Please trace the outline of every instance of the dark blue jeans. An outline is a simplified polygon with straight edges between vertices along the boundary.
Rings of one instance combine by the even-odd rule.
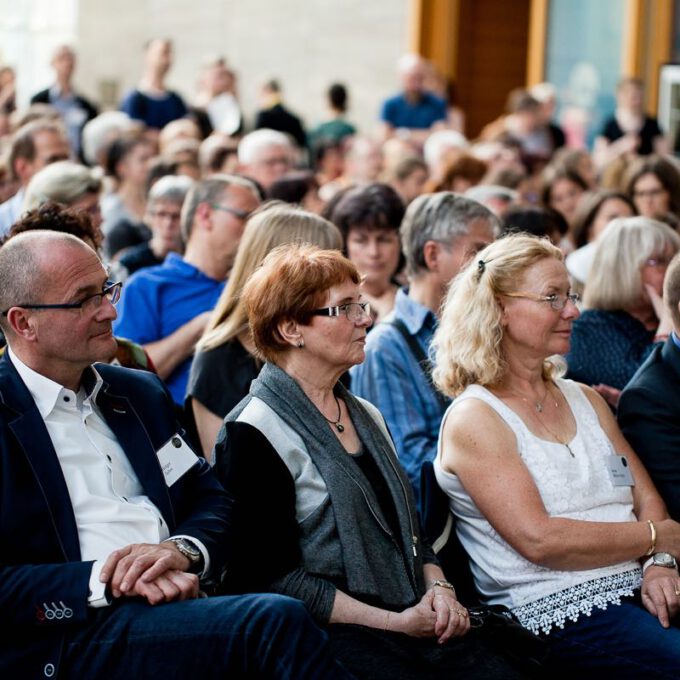
[[[671,678],[676,679],[680,677],[680,622],[676,618],[669,629],[664,629],[656,618],[646,611],[639,601],[627,598],[620,606],[610,605],[606,610],[594,609],[590,616],[582,616],[575,622],[565,624],[564,629],[555,629],[546,637],[551,650],[550,666],[564,673],[572,673],[581,680],[588,678],[615,678],[619,680],[630,679]]]
[[[353,677],[339,666],[331,655],[326,634],[314,624],[301,601],[277,595],[250,595],[209,598],[152,606],[141,600],[120,601],[111,608],[94,611],[91,624],[79,629],[68,645],[61,669],[63,678],[160,679],[164,680],[179,679],[198,680],[249,677],[277,678],[299,680],[324,678],[345,680]]]

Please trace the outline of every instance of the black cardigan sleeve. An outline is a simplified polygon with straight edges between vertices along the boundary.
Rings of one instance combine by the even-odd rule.
[[[310,574],[304,569],[300,544],[300,531],[296,517],[296,492],[294,479],[270,442],[255,426],[241,422],[227,422],[220,433],[215,446],[215,470],[231,501],[233,542],[228,551],[229,556],[221,588],[225,593],[275,592],[303,600],[314,617],[323,624],[328,621],[335,597],[335,586],[329,581]]]
[[[269,589],[271,582],[297,566],[300,560],[299,532],[295,516],[295,491],[294,482],[287,468],[264,435],[256,427],[240,422],[228,422],[221,431],[215,446],[215,471],[231,500],[234,542],[229,549],[224,586],[230,592],[250,592]]]

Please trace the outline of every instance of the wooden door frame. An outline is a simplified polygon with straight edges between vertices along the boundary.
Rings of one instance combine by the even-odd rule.
[[[673,0],[625,0],[625,7],[621,62],[621,75],[641,78],[646,84],[646,107],[652,114],[656,113],[658,94],[658,74],[661,66],[670,60],[672,48],[671,30],[674,8]],[[456,80],[458,68],[457,40],[459,27],[460,3],[471,0],[409,0],[408,23],[408,49],[423,56],[432,62],[442,74]],[[544,80],[549,6],[550,0],[531,0],[526,75],[526,86],[530,87]]]

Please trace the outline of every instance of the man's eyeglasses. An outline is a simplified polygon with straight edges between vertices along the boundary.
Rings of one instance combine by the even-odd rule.
[[[104,286],[101,292],[90,295],[78,302],[70,303],[48,304],[24,304],[12,305],[12,307],[19,307],[25,309],[32,309],[36,310],[45,309],[79,309],[85,312],[92,312],[101,307],[104,297],[114,306],[120,298],[122,282],[113,282],[107,281]],[[11,307],[2,312],[3,317],[7,315]]]
[[[311,314],[315,316],[321,316],[338,317],[343,313],[351,323],[355,323],[371,315],[371,310],[370,303],[366,302],[359,303],[354,302],[341,305],[312,310]]]
[[[216,210],[220,210],[227,213],[231,214],[240,219],[245,221],[249,218],[252,213],[248,211],[224,205],[218,204],[211,204],[212,209]]]
[[[562,311],[569,301],[575,306],[580,300],[580,295],[569,293],[565,295],[561,295],[553,294],[545,296],[536,295],[531,293],[523,292],[519,292],[517,293],[506,293],[505,295],[509,297],[529,299],[538,302],[547,302],[554,311]]]

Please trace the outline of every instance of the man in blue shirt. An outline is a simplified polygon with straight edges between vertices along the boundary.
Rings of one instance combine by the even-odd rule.
[[[142,121],[149,129],[160,130],[168,123],[185,116],[188,111],[185,103],[179,94],[166,88],[165,81],[166,76],[172,65],[172,44],[169,40],[156,38],[151,40],[145,45],[144,56],[144,71],[138,86],[127,94],[120,105],[120,110],[126,113],[133,119]]]
[[[209,316],[219,297],[232,264],[248,216],[259,204],[258,190],[252,182],[237,176],[217,175],[198,183],[188,194],[182,210],[182,235],[186,245],[184,257],[171,252],[162,264],[139,271],[125,285],[114,330],[117,335],[128,338],[144,346],[158,373],[166,382],[175,402],[183,405],[194,346],[202,334]]]
[[[428,356],[440,309],[449,283],[467,261],[494,239],[498,231],[498,220],[490,211],[480,204],[449,192],[419,196],[409,205],[401,227],[402,244],[409,278],[409,288],[398,291],[395,308],[391,315],[368,335],[365,361],[351,370],[352,389],[354,393],[370,401],[379,408],[390,430],[401,462],[408,474],[418,497],[421,463],[435,459],[440,423],[449,402],[432,386],[419,358],[409,345],[413,343],[424,357]]]
[[[402,92],[384,101],[381,112],[381,120],[383,124],[383,133],[385,138],[389,137],[398,129],[422,145],[432,130],[447,125],[447,106],[445,100],[426,90],[424,86],[427,64],[421,56],[408,54],[399,59],[398,70],[402,88]]]

